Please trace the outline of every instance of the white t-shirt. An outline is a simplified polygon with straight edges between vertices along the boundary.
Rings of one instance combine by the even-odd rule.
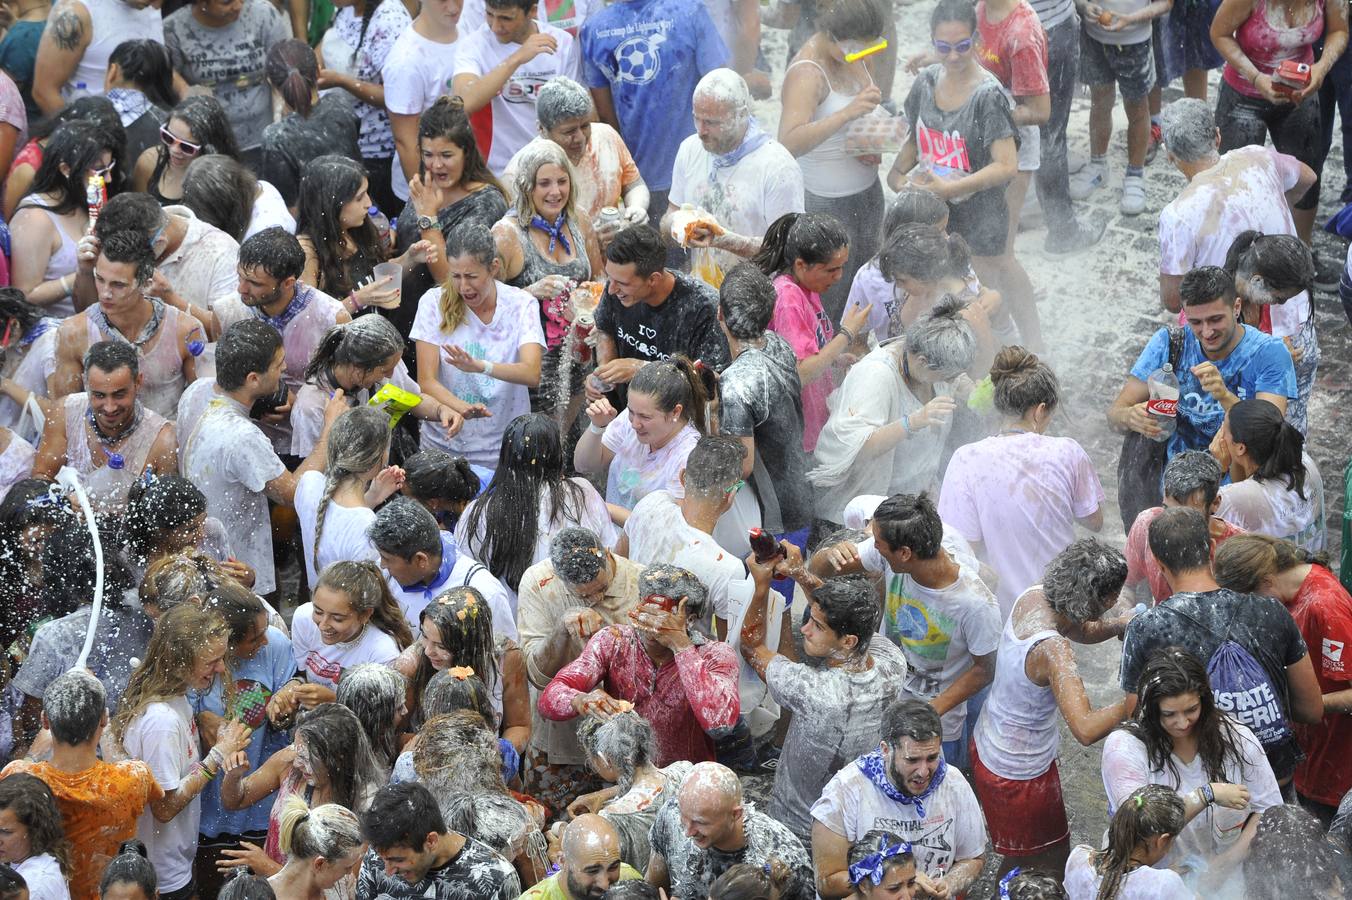
[[[196,720],[185,696],[179,696],[166,701],[150,703],[141,715],[128,726],[122,744],[128,758],[140,759],[147,764],[160,787],[167,793],[176,790],[200,760],[199,737]],[[170,822],[159,822],[148,805],[138,820],[138,837],[146,846],[149,859],[157,872],[162,893],[176,891],[189,883],[198,841],[198,830],[201,814],[201,798],[198,794]]]
[[[476,589],[487,601],[492,612],[494,634],[517,640],[518,632],[515,617],[515,597],[492,575],[490,571],[467,553],[457,547],[455,538],[442,531],[443,569],[448,555],[454,553],[454,560],[441,583],[429,590],[421,586],[406,588],[391,577],[386,578],[392,594],[399,605],[415,637],[419,635],[421,613],[434,598],[450,588],[466,586]]]
[[[859,268],[850,287],[845,307],[847,311],[867,306],[869,313],[867,331],[879,342],[898,335],[903,330],[898,326],[894,328],[893,319],[899,305],[898,288],[884,278],[876,260],[870,260]]]
[[[484,112],[476,114],[476,133],[490,169],[496,172],[503,171],[514,154],[538,134],[538,123],[535,104],[539,89],[548,81],[562,75],[581,82],[581,66],[578,42],[570,33],[551,25],[539,23],[538,30],[555,38],[559,46],[555,54],[543,53],[517,68],[508,79],[500,94],[494,97]],[[523,45],[516,43],[501,43],[491,29],[481,28],[465,36],[459,43],[454,75],[483,76],[503,63]]]
[[[69,888],[66,879],[61,873],[59,863],[50,853],[44,853],[39,855],[31,856],[13,867],[23,877],[27,886],[29,900],[70,900]]]
[[[472,356],[495,364],[516,362],[521,348],[535,343],[544,351],[545,340],[540,323],[539,301],[523,290],[496,281],[497,299],[493,319],[485,324],[473,310],[466,308],[464,321],[452,331],[442,328],[441,287],[430,288],[420,299],[409,338],[436,346],[439,357],[438,382],[468,404],[483,403],[492,413],[491,417],[467,420],[459,433],[449,440],[439,422],[423,421],[421,431],[424,449],[437,448],[465,456],[472,464],[496,468],[503,434],[513,419],[530,411],[529,391],[526,386],[507,382],[481,373],[467,373],[451,365],[440,353],[440,348],[452,344],[459,346]]]
[[[367,507],[345,507],[331,500],[324,512],[324,525],[316,560],[315,537],[320,501],[324,493],[325,477],[322,472],[312,470],[303,474],[298,481],[294,498],[294,505],[300,522],[308,585],[313,591],[320,573],[330,564],[342,560],[367,560],[378,563],[379,555],[366,533],[375,520],[375,512]]]
[[[324,643],[313,618],[314,606],[309,601],[295,609],[292,621],[292,650],[297,670],[305,672],[309,683],[323,685],[335,690],[343,670],[365,663],[391,664],[400,652],[394,638],[368,622],[355,639],[349,642],[329,645]]]
[[[1220,487],[1218,517],[1248,532],[1266,534],[1286,539],[1311,552],[1320,552],[1326,544],[1324,493],[1322,478],[1315,462],[1306,452],[1303,456],[1305,479],[1303,487],[1304,500],[1293,490],[1288,490],[1286,477],[1259,480],[1252,477]]]
[[[1075,539],[1074,520],[1092,515],[1106,497],[1096,471],[1085,450],[1072,439],[1027,433],[993,436],[955,450],[944,477],[938,507],[942,520],[956,528],[970,543],[983,542],[983,556],[1000,578],[997,591],[1002,617],[1007,617],[1018,597],[1030,586],[1041,581],[1046,565]]]
[[[539,0],[538,9],[538,19],[568,31],[575,36],[586,18],[604,6],[604,0]],[[484,0],[464,0],[459,26],[462,35],[485,28],[486,22],[485,7]]]
[[[187,387],[178,405],[180,472],[200,489],[206,498],[208,516],[220,520],[230,536],[233,555],[256,571],[255,591],[263,595],[276,590],[268,501],[263,491],[267,483],[283,475],[286,469],[270,441],[241,404],[214,391],[215,379],[200,379]]]
[[[982,856],[986,848],[987,835],[983,813],[972,789],[960,771],[954,766],[947,767],[946,776],[935,792],[924,801],[925,818],[918,817],[916,806],[896,802],[885,795],[869,780],[852,760],[834,775],[811,810],[812,817],[851,843],[861,838],[870,830],[879,829],[892,832],[911,844],[918,872],[937,878],[959,861]]]
[[[298,389],[291,415],[291,453],[302,458],[307,457],[313,452],[323,431],[324,410],[330,397],[330,388],[306,382]],[[366,403],[372,394],[388,383],[416,395],[421,395],[421,388],[410,375],[404,362],[401,358],[389,379],[377,383],[372,389],[352,392],[344,391],[351,407]]]
[[[457,61],[457,49],[461,43],[459,39],[449,44],[431,40],[418,33],[415,25],[405,29],[392,46],[381,71],[385,89],[385,106],[389,113],[410,116],[420,116],[442,95],[454,93],[451,83]],[[394,193],[402,200],[409,200],[409,189],[397,152],[392,159],[391,174]]]
[[[1120,882],[1117,897],[1121,900],[1194,900],[1195,895],[1186,886],[1181,876],[1171,870],[1141,866],[1127,873]],[[1064,886],[1069,900],[1096,900],[1102,878],[1095,870],[1091,862],[1091,848],[1081,844],[1073,850],[1066,865]]]
[[[960,569],[956,582],[942,589],[923,588],[911,575],[893,573],[871,539],[856,545],[864,569],[887,576],[887,590],[878,631],[900,647],[908,662],[905,692],[924,701],[931,701],[974,665],[973,657],[994,653],[999,646],[1002,618],[994,595],[980,578],[978,562],[970,555],[970,547],[964,552],[943,542]],[[942,715],[944,741],[959,739],[964,731],[967,705],[965,701]],[[945,526],[945,539],[951,531]]]
[[[622,414],[607,425],[601,443],[614,454],[609,467],[606,501],[630,509],[641,499],[654,490],[665,489],[675,497],[683,497],[679,475],[685,468],[687,458],[700,438],[698,430],[688,423],[659,450],[653,451],[639,441],[627,414]]]
[[[244,236],[245,240],[261,231],[274,226],[281,227],[290,234],[295,234],[296,222],[277,188],[268,182],[260,180],[258,184],[259,193],[255,197],[250,221]]]

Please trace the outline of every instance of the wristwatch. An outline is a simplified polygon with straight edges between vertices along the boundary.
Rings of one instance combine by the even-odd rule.
[[[436,220],[432,217],[421,215],[417,217],[416,223],[419,231],[425,231],[435,228],[437,224]]]

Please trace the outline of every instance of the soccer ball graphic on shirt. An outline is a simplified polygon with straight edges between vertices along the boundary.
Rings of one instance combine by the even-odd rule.
[[[615,50],[617,80],[632,84],[646,84],[652,82],[661,70],[661,59],[659,48],[666,40],[665,35],[658,33],[645,35],[639,35],[625,40]]]

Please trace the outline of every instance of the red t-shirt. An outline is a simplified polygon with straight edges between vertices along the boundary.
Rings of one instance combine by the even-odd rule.
[[[1352,680],[1352,599],[1333,573],[1321,565],[1314,565],[1288,608],[1308,646],[1310,657],[1321,692],[1325,694],[1348,689]],[[1307,757],[1296,769],[1295,784],[1299,793],[1320,803],[1336,807],[1352,785],[1352,715],[1328,713],[1318,725],[1295,725],[1297,737]]]
[[[1149,547],[1148,536],[1149,525],[1163,510],[1162,506],[1141,511],[1129,532],[1124,553],[1128,565],[1127,586],[1132,588],[1142,580],[1147,580],[1155,605],[1166,599],[1173,593]],[[1220,544],[1234,535],[1243,534],[1244,530],[1215,517],[1210,517],[1213,530],[1211,553],[1213,559]],[[1220,528],[1219,533],[1215,533],[1216,526]]]
[[[993,74],[1016,98],[1049,94],[1046,34],[1036,13],[1026,0],[1021,0],[1005,18],[997,23],[988,22],[986,15],[986,4],[983,0],[977,4],[978,32],[975,50],[982,65]]]

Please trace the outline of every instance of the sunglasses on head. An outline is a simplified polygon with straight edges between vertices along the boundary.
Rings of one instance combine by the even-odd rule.
[[[177,146],[185,155],[193,156],[199,153],[202,148],[201,144],[187,141],[177,137],[165,125],[160,128],[160,138],[162,142],[166,147],[171,149]]]
[[[955,51],[960,54],[966,54],[972,49],[973,43],[973,39],[969,38],[954,43],[938,40],[933,40],[932,44],[934,48],[940,55],[945,56]]]

